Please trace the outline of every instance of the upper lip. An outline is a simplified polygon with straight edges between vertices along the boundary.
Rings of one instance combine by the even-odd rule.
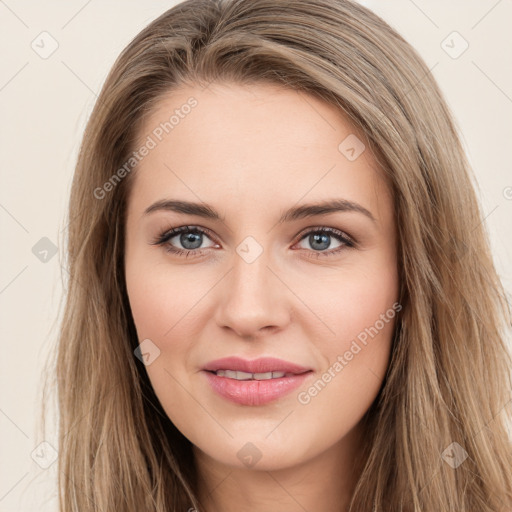
[[[311,369],[294,363],[276,358],[268,357],[264,357],[252,360],[248,360],[235,356],[231,356],[211,361],[204,366],[203,370],[214,372],[218,370],[231,370],[252,373],[282,372],[287,373],[300,374],[311,370]]]

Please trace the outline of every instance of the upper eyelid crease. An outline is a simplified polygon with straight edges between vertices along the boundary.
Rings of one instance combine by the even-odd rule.
[[[281,215],[278,224],[321,215],[325,215],[337,212],[355,212],[363,214],[374,223],[378,222],[368,209],[357,203],[343,199],[335,199],[326,201],[316,204],[303,205],[296,207],[292,207]],[[202,203],[164,199],[156,202],[151,205],[144,211],[144,216],[156,211],[173,211],[179,213],[194,215],[213,220],[225,221],[216,210],[212,206]]]

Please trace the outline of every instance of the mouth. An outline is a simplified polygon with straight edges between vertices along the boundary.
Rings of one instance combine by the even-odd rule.
[[[235,357],[231,357],[210,362],[202,369],[212,390],[225,399],[240,405],[258,406],[277,401],[304,383],[307,378],[314,373],[312,369],[290,362],[274,358],[262,358],[254,360],[246,360]]]

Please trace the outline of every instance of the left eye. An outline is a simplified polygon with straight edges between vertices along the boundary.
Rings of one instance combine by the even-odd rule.
[[[175,254],[188,256],[201,254],[204,249],[210,248],[215,246],[215,244],[205,248],[201,247],[203,235],[210,238],[209,231],[195,226],[183,226],[166,231],[158,236],[152,243],[152,245],[165,245],[167,251]],[[316,257],[326,256],[337,253],[345,248],[355,247],[355,243],[348,235],[336,229],[323,227],[311,229],[305,233],[299,238],[299,242],[306,240],[313,249],[312,251]],[[330,238],[335,238],[340,244],[333,249],[326,251],[331,245]],[[173,239],[177,239],[183,248],[177,247],[172,243]]]
[[[338,252],[346,247],[354,247],[354,244],[350,237],[342,232],[331,228],[316,228],[318,229],[311,230],[304,234],[300,240],[306,240],[315,251],[313,251],[319,255],[327,255]],[[326,254],[326,250],[331,246],[330,238],[334,238],[339,242],[338,246],[330,250]]]

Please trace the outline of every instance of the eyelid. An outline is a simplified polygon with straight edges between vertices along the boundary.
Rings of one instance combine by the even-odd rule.
[[[316,232],[323,232],[332,234],[336,236],[345,238],[353,244],[356,245],[357,241],[350,235],[344,231],[340,229],[327,226],[323,225],[319,226],[310,226],[304,229],[297,235],[296,240],[299,241],[306,235]]]
[[[217,238],[210,229],[197,225],[183,225],[169,228],[162,231],[149,243],[152,245],[157,245],[166,243],[167,241],[184,232],[196,232],[201,234],[205,234],[215,242]],[[193,251],[198,251],[201,249],[197,249]]]

